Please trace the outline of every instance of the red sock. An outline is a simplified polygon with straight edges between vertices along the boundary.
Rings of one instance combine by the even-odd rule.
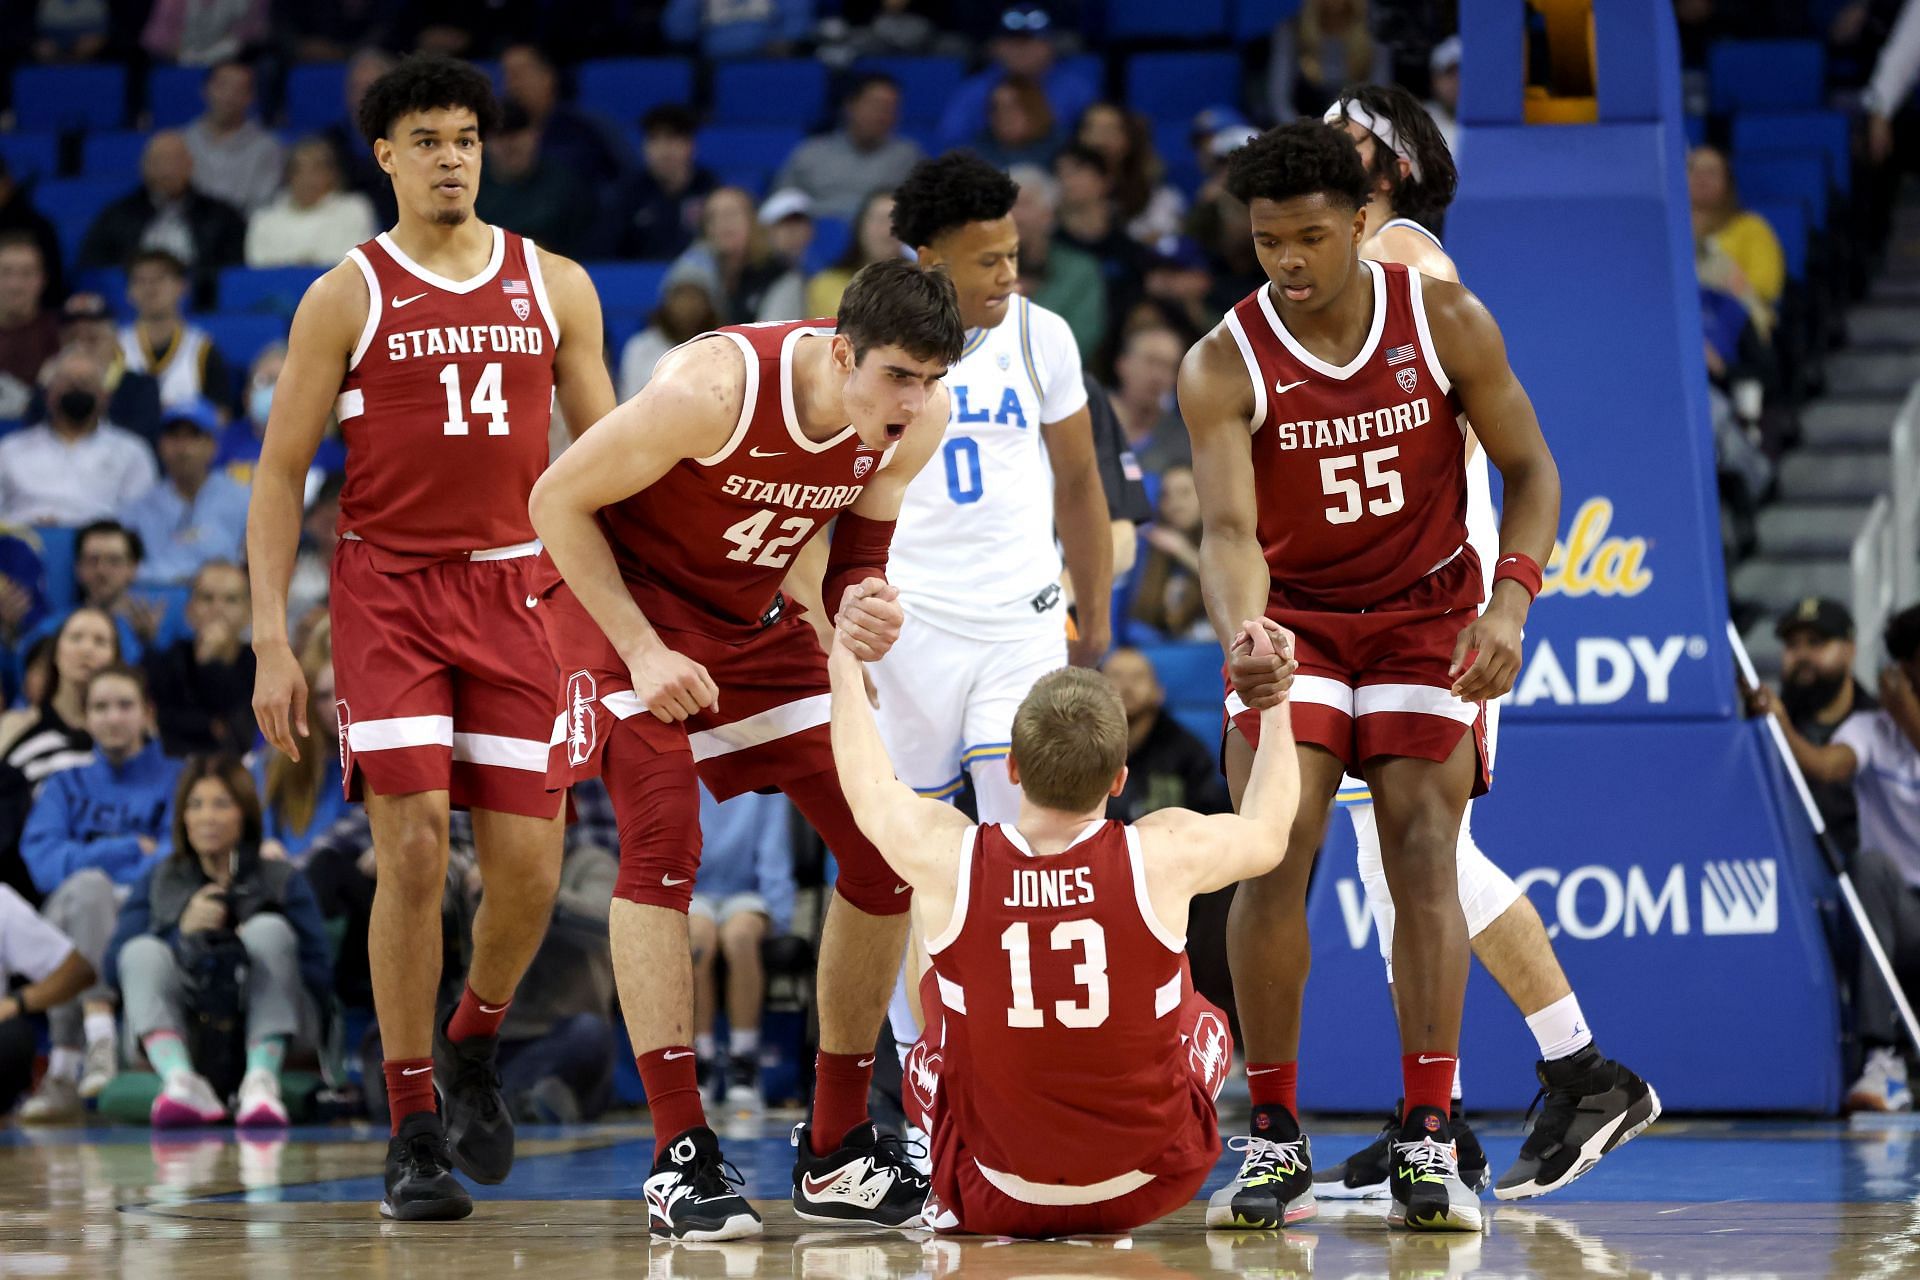
[[[1451,1093],[1457,1058],[1453,1053],[1422,1052],[1402,1055],[1404,1102],[1403,1117],[1419,1107],[1430,1107],[1438,1110],[1444,1115],[1450,1115]]]
[[[432,1112],[437,1110],[431,1057],[421,1058],[383,1061],[383,1073],[387,1091],[390,1114],[390,1134],[396,1136],[407,1117],[420,1112]]]
[[[656,1158],[676,1138],[690,1129],[705,1126],[706,1119],[696,1074],[696,1055],[690,1046],[679,1045],[665,1047],[637,1056],[636,1062],[656,1132]]]
[[[815,1091],[809,1134],[813,1155],[824,1155],[838,1148],[847,1132],[869,1118],[868,1094],[873,1072],[874,1054],[833,1054],[822,1051],[817,1054]]]
[[[496,1005],[484,1003],[468,985],[465,989],[448,1024],[447,1033],[448,1039],[456,1042],[476,1037],[496,1037],[511,1004],[511,998]]]
[[[1247,1062],[1246,1069],[1251,1105],[1256,1107],[1274,1105],[1284,1106],[1297,1120],[1298,1114],[1296,1097],[1297,1081],[1297,1060],[1278,1063]]]

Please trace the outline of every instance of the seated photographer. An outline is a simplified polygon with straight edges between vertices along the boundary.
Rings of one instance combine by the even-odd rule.
[[[174,806],[173,851],[144,874],[126,901],[108,951],[108,981],[121,989],[126,1028],[163,1081],[150,1113],[155,1128],[209,1125],[227,1118],[225,1099],[237,1084],[236,1122],[242,1127],[286,1125],[278,1074],[290,1043],[312,1046],[321,1038],[321,1008],[331,983],[331,965],[323,920],[303,875],[284,859],[260,856],[262,821],[258,796],[247,768],[231,755],[191,759],[181,773]]]

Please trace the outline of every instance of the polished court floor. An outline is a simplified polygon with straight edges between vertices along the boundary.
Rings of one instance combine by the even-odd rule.
[[[832,1277],[837,1279],[1105,1277],[1128,1280],[1229,1275],[1275,1278],[1619,1277],[1623,1278],[1920,1277],[1920,1127],[1850,1128],[1840,1123],[1665,1121],[1560,1195],[1513,1207],[1488,1199],[1491,1226],[1482,1238],[1391,1233],[1371,1205],[1280,1233],[1206,1233],[1197,1205],[1131,1238],[1032,1243],[932,1238],[923,1233],[837,1233],[796,1221],[786,1209],[789,1120],[737,1122],[726,1149],[768,1211],[766,1235],[748,1244],[673,1246],[650,1242],[639,1188],[652,1148],[643,1124],[523,1131],[518,1165],[506,1186],[478,1189],[475,1216],[460,1224],[384,1223],[376,1213],[384,1135],[365,1128],[301,1129],[271,1140],[236,1140],[230,1132],[160,1139],[135,1129],[0,1130],[0,1276],[235,1276],[614,1277]],[[1357,1124],[1313,1127],[1322,1160],[1335,1160],[1365,1135]],[[1518,1125],[1490,1123],[1482,1131],[1498,1171],[1518,1146]]]

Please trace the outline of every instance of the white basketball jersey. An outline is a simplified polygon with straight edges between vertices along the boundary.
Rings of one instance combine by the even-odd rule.
[[[944,379],[950,394],[950,421],[940,449],[908,486],[890,552],[887,578],[899,588],[905,612],[962,634],[990,640],[1030,633],[1038,626],[1060,629],[1058,581],[1063,568],[1053,533],[1053,480],[1041,429],[1080,410],[1087,401],[1078,346],[1063,318],[1016,295],[1004,320],[995,328],[970,332],[961,360]]]

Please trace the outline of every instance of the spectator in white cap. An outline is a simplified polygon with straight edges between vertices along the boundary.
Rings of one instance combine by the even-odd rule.
[[[1461,40],[1457,34],[1442,41],[1431,51],[1429,59],[1430,81],[1430,96],[1423,104],[1439,130],[1450,152],[1457,149],[1458,127],[1457,115],[1460,91]]]
[[[802,277],[773,251],[766,229],[757,218],[752,195],[736,187],[721,187],[708,196],[702,212],[701,237],[670,266],[662,292],[687,279],[705,286],[718,303],[723,324],[786,321],[804,318],[804,283]]]
[[[759,209],[758,220],[767,233],[768,242],[773,253],[790,267],[804,273],[804,260],[814,237],[813,202],[805,192],[796,188],[783,188],[777,190],[764,201]]]

